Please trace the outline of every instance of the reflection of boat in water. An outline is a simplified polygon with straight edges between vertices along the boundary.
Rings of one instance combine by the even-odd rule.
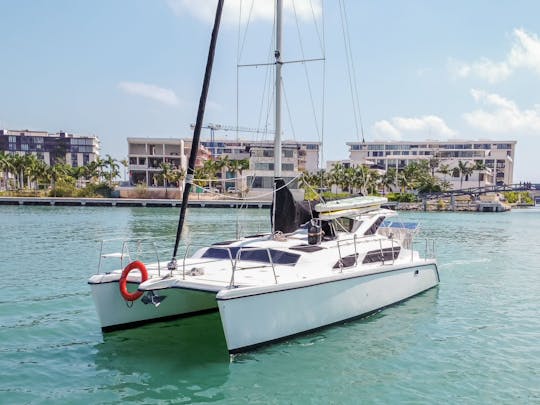
[[[439,277],[433,250],[426,247],[423,258],[414,247],[413,239],[418,227],[388,221],[397,213],[380,207],[387,199],[378,197],[359,197],[318,204],[312,210],[296,203],[281,176],[280,108],[281,70],[281,12],[278,6],[275,63],[276,74],[275,189],[272,217],[273,228],[271,233],[218,243],[198,250],[190,257],[176,263],[176,256],[190,187],[198,141],[197,128],[202,122],[202,116],[198,115],[173,260],[166,271],[157,264],[150,266],[150,278],[143,263],[133,263],[125,269],[92,276],[89,280],[103,330],[135,326],[148,321],[160,321],[179,316],[197,314],[218,308],[228,350],[234,352],[368,314],[416,295],[437,285]],[[133,294],[127,290],[128,282],[141,283]],[[133,276],[130,269],[141,269],[142,277]]]
[[[96,362],[98,368],[117,370],[125,374],[138,373],[142,371],[161,377],[169,375],[176,380],[170,383],[176,384],[180,374],[184,371],[189,374],[195,369],[213,367],[219,367],[219,371],[215,375],[227,375],[230,360],[223,336],[219,315],[215,313],[174,322],[158,323],[128,331],[120,331],[104,334],[104,342],[97,345]]]

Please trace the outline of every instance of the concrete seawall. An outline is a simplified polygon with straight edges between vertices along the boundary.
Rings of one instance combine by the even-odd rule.
[[[77,198],[55,197],[0,197],[0,205],[39,206],[75,206],[104,207],[180,207],[182,200],[166,199],[141,199],[119,198]],[[195,208],[236,208],[240,207],[251,208],[265,208],[270,207],[271,201],[260,201],[220,200],[194,199],[189,201],[188,206]]]

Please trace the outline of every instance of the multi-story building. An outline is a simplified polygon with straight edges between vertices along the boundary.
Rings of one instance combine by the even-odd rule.
[[[162,171],[161,166],[164,163],[169,163],[173,169],[181,169],[185,170],[187,166],[184,141],[180,139],[170,138],[128,138],[129,181],[131,185],[144,184],[148,186],[158,185],[156,176]]]
[[[453,188],[470,187],[481,185],[493,185],[512,184],[513,180],[514,158],[516,141],[495,141],[491,140],[473,141],[467,140],[437,141],[430,140],[419,142],[394,141],[364,142],[348,142],[350,156],[349,160],[355,164],[369,164],[378,169],[386,170],[390,168],[403,169],[411,162],[420,160],[433,159],[436,166],[448,165],[450,170],[458,166],[460,161],[471,166],[478,162],[483,164],[488,169],[472,173],[461,185],[461,179],[448,175],[438,174],[438,176],[450,182]]]
[[[249,160],[249,169],[245,170],[242,174],[245,178],[244,187],[251,189],[269,189],[273,188],[274,171],[274,144],[270,141],[261,141],[239,140],[235,141],[225,140],[217,140],[212,142],[212,148],[215,157],[226,156],[231,160],[244,159]],[[319,156],[320,142],[310,142],[282,141],[282,176],[286,183],[298,176],[300,172],[316,172],[319,168]],[[292,183],[291,187],[296,188],[296,183]],[[202,142],[203,145],[208,145],[208,142]]]
[[[270,141],[226,140],[213,140],[209,141],[202,141],[199,149],[197,166],[202,165],[205,160],[216,159],[227,156],[229,160],[249,160],[249,169],[244,170],[242,174],[243,180],[236,182],[233,178],[235,173],[225,172],[223,181],[226,187],[236,187],[254,189],[273,188],[274,158],[274,146]],[[156,184],[154,175],[161,172],[161,163],[168,162],[174,167],[179,167],[185,170],[192,143],[191,139],[157,138],[128,138],[128,150],[130,181],[132,185],[143,183],[150,186]],[[282,174],[285,179],[293,179],[302,171],[313,172],[319,169],[319,154],[320,142],[306,142],[284,141],[282,153]]]
[[[65,132],[51,133],[44,131],[14,130],[0,129],[0,150],[12,154],[33,154],[50,166],[59,163],[65,163],[74,167],[83,166],[99,158],[100,144],[98,137],[69,134]]]

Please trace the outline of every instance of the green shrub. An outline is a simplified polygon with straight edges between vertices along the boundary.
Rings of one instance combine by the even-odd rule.
[[[389,193],[385,196],[387,197],[389,201],[398,202],[416,202],[418,201],[417,197],[413,194],[407,193]]]
[[[512,191],[510,192],[504,192],[502,193],[509,204],[510,203],[517,203],[521,201],[521,203],[526,204],[533,204],[534,202],[529,192],[518,192]]]
[[[348,193],[339,193],[325,192],[322,194],[322,198],[327,201],[332,200],[346,198],[350,197],[352,196]]]

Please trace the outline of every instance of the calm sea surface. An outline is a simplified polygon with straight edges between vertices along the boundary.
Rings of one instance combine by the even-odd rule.
[[[507,213],[401,213],[405,219],[423,222],[422,236],[436,239],[441,278],[439,287],[368,318],[330,328],[229,358],[217,314],[102,335],[86,279],[97,270],[99,240],[112,237],[165,237],[159,242],[170,257],[176,228],[177,209],[162,208],[18,207],[0,206],[0,404],[49,403],[275,403],[382,403],[540,403],[540,209],[517,210]],[[246,234],[268,229],[268,213],[264,210],[193,209],[189,212],[187,237],[195,241],[212,242],[234,238],[238,220]]]

